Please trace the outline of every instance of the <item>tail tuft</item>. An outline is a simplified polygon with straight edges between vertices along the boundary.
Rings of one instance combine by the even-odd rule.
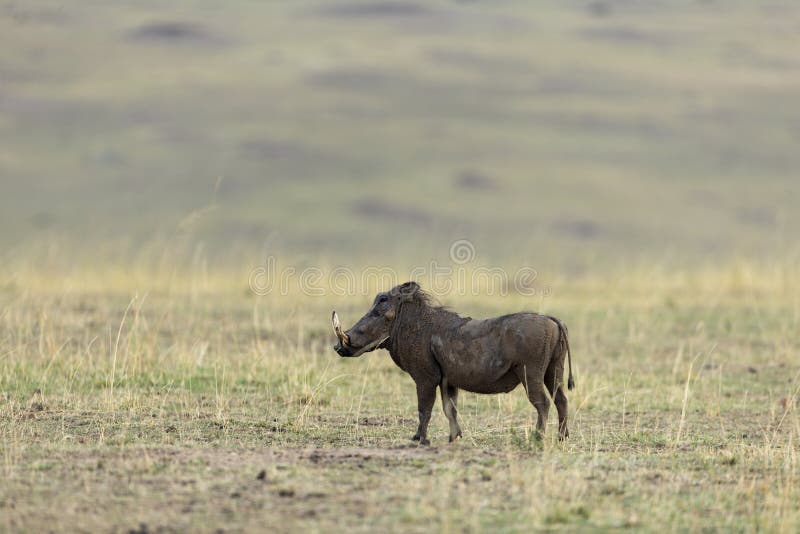
[[[569,390],[573,390],[575,386],[575,384],[574,379],[570,376],[568,379],[568,388]]]

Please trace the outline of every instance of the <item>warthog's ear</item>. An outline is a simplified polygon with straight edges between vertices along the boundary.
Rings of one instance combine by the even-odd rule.
[[[419,284],[413,281],[410,281],[405,283],[398,286],[397,291],[403,301],[411,300],[416,292],[420,289]]]

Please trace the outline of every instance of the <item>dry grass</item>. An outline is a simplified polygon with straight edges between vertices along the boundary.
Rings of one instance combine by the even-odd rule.
[[[570,325],[578,386],[570,395],[571,439],[563,444],[555,440],[554,423],[543,442],[533,438],[534,413],[519,390],[503,396],[462,395],[460,413],[465,438],[450,446],[446,441],[446,422],[438,407],[432,423],[432,448],[418,448],[407,440],[414,431],[416,413],[413,383],[380,351],[353,361],[338,359],[329,348],[328,310],[335,305],[349,324],[366,306],[367,297],[254,296],[245,292],[247,278],[230,273],[205,273],[168,281],[144,273],[66,274],[52,281],[27,271],[4,275],[0,317],[0,430],[3,483],[0,487],[0,529],[13,530],[176,530],[347,529],[358,530],[526,530],[540,528],[701,529],[795,531],[800,527],[798,464],[800,421],[796,412],[800,367],[796,358],[800,305],[797,269],[789,264],[769,266],[743,263],[722,268],[676,272],[642,269],[617,277],[552,280],[553,294],[547,298],[443,297],[445,302],[474,317],[530,307],[557,314]]]

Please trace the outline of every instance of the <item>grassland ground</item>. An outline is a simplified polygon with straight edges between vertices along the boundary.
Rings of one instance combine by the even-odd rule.
[[[800,324],[799,274],[792,262],[769,266],[740,263],[723,267],[669,272],[653,269],[603,277],[553,281],[551,295],[537,300],[519,296],[442,296],[441,301],[470,316],[485,316],[526,308],[563,317],[571,331],[577,387],[570,395],[571,438],[563,443],[556,440],[554,409],[545,439],[534,436],[535,413],[520,389],[499,397],[461,394],[459,412],[465,438],[448,445],[446,421],[438,404],[432,422],[432,447],[419,447],[409,441],[417,420],[413,383],[381,350],[352,361],[338,358],[330,349],[329,310],[335,305],[348,325],[367,308],[368,297],[253,296],[242,276],[191,275],[171,284],[147,275],[71,274],[46,282],[29,271],[3,274],[0,313],[0,531],[158,531],[353,530],[454,531],[611,528],[654,530],[796,531],[800,526],[800,418],[796,409],[800,384],[797,331]]]

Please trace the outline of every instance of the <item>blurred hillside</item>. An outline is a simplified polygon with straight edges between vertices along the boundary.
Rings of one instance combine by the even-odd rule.
[[[143,251],[206,255],[213,262],[233,261],[269,250],[339,258],[445,255],[452,239],[469,238],[483,256],[584,265],[629,257],[676,258],[690,261],[737,255],[763,259],[797,252],[800,152],[800,5],[795,2],[593,0],[586,2],[210,2],[203,0],[161,3],[125,1],[72,3],[16,0],[0,2],[0,242],[5,262],[54,247],[63,258],[139,257]]]

